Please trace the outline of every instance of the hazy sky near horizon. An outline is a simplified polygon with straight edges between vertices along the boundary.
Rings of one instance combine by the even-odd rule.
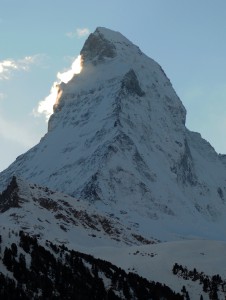
[[[210,142],[217,152],[226,154],[226,140],[225,136],[226,128],[226,0],[220,0],[140,0],[117,0],[111,1],[103,0],[65,1],[53,0],[40,1],[34,0],[0,0],[0,35],[1,39],[0,50],[0,171],[7,167],[19,155],[23,153],[36,144],[47,131],[47,124],[44,115],[39,115],[34,112],[39,102],[49,95],[52,84],[56,80],[58,72],[63,72],[69,69],[73,61],[78,55],[89,33],[93,32],[98,26],[106,27],[120,32],[135,44],[139,46],[142,51],[160,64],[171,81],[176,91],[187,110],[187,127],[194,131],[200,132],[203,137]]]

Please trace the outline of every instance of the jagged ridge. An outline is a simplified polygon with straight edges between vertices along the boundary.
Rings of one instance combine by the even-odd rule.
[[[36,235],[44,239],[48,238],[56,242],[62,241],[66,244],[75,242],[79,238],[84,246],[90,242],[94,243],[97,239],[104,245],[111,243],[113,245],[122,244],[128,245],[137,244],[137,245],[154,243],[155,241],[140,235],[139,231],[126,228],[118,219],[110,215],[104,215],[97,211],[89,208],[87,204],[83,203],[79,200],[60,193],[54,192],[46,187],[41,187],[34,184],[29,184],[20,179],[13,177],[10,183],[6,189],[0,196],[0,209],[2,224],[7,227],[15,228],[16,231],[23,230],[30,234]]]

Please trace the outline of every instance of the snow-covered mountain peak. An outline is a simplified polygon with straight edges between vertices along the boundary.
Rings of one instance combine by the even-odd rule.
[[[95,32],[90,34],[83,47],[81,53],[83,60],[84,64],[91,62],[95,65],[97,64],[116,57],[125,54],[125,51],[131,53],[131,51],[136,52],[141,54],[138,47],[134,45],[126,38],[120,33],[103,27],[98,27]]]
[[[81,52],[85,61],[81,73],[76,75],[66,84],[61,84],[59,98],[54,112],[49,121],[49,131],[38,145],[19,157],[11,166],[0,174],[0,191],[4,190],[14,174],[19,175],[27,180],[70,195],[87,203],[106,214],[112,214],[125,221],[128,226],[136,220],[144,230],[142,234],[146,235],[146,227],[142,225],[159,220],[172,224],[176,221],[172,234],[163,228],[161,239],[168,239],[175,234],[181,235],[178,218],[183,220],[183,225],[192,236],[196,230],[190,228],[191,221],[200,218],[200,230],[198,234],[202,237],[206,222],[222,222],[225,211],[226,191],[225,185],[226,171],[224,163],[225,159],[219,157],[212,147],[197,134],[190,132],[185,126],[186,110],[161,67],[120,34],[104,28],[98,28],[87,40]]]
[[[99,27],[88,37],[81,52],[83,67],[80,74],[76,74],[67,84],[62,83],[59,87],[60,90],[58,100],[54,108],[54,112],[49,121],[49,129],[50,131],[59,126],[71,125],[76,114],[77,108],[80,104],[88,110],[94,105],[100,109],[97,102],[103,102],[101,106],[109,107],[110,111],[107,114],[112,114],[117,110],[124,110],[128,116],[130,111],[125,111],[126,105],[123,105],[123,98],[127,98],[130,103],[133,101],[127,96],[137,97],[142,100],[134,100],[134,104],[142,108],[136,111],[141,114],[147,106],[152,107],[152,110],[165,111],[170,118],[169,122],[176,124],[177,127],[184,127],[186,116],[186,111],[182,103],[176,94],[169,80],[160,66],[153,60],[141,52],[140,49],[121,34],[105,28]],[[102,109],[101,117],[106,118],[106,112]],[[73,110],[73,115],[71,119],[68,115]],[[90,114],[84,114],[88,120]],[[166,117],[163,122],[168,122]],[[137,110],[134,105],[133,110]],[[119,114],[116,121],[118,122]]]
[[[133,45],[134,44],[130,41],[124,36],[119,32],[103,27],[97,27],[94,33],[92,34],[96,35],[100,35],[107,40],[108,40],[113,43],[123,43],[128,45],[129,44]]]

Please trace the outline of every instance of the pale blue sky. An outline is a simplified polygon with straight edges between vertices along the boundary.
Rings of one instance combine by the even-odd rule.
[[[187,127],[192,130],[200,132],[204,138],[210,142],[217,152],[226,153],[226,141],[225,137],[226,119],[226,0],[220,0],[116,0],[112,1],[102,0],[85,0],[81,1],[63,0],[48,0],[44,1],[32,0],[0,0],[0,110],[0,137],[1,141],[0,154],[0,170],[4,169],[18,156],[37,143],[46,132],[47,128],[45,117],[35,117],[33,113],[39,102],[47,96],[53,83],[56,79],[56,74],[69,68],[73,59],[78,55],[87,36],[79,36],[77,30],[87,28],[91,33],[100,25],[120,32],[133,42],[138,45],[143,52],[154,59],[162,66],[187,110]]]

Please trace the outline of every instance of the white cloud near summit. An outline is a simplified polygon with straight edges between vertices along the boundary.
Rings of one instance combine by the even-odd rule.
[[[78,37],[79,38],[86,36],[90,33],[90,30],[87,28],[77,28],[75,31],[66,33],[67,37],[72,38]]]
[[[78,28],[77,27],[76,32],[78,36],[78,37],[82,37],[88,35],[90,31],[89,30],[88,28]]]
[[[14,71],[27,71],[29,70],[31,65],[38,64],[38,63],[40,59],[41,55],[34,55],[32,56],[27,56],[21,59],[16,60],[12,59],[8,59],[0,61],[0,80],[9,80]]]
[[[57,75],[57,81],[54,82],[51,88],[50,93],[49,95],[39,102],[37,108],[36,107],[33,111],[33,116],[38,116],[44,114],[47,122],[49,118],[53,112],[53,107],[59,97],[59,90],[58,86],[63,82],[64,83],[68,83],[72,78],[75,74],[79,74],[81,72],[82,68],[82,59],[80,54],[79,56],[75,58],[70,68],[69,69],[62,72],[58,72]]]

